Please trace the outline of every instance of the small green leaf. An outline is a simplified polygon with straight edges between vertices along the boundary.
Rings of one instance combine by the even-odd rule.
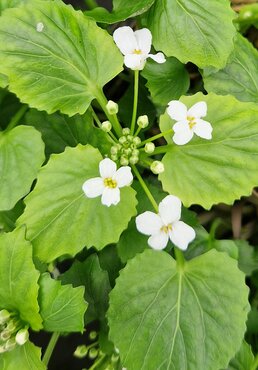
[[[0,279],[1,283],[0,288],[0,308],[17,312],[22,320],[30,325],[33,330],[38,330],[42,327],[41,323],[42,321],[39,312],[39,308],[37,299],[39,287],[37,283],[39,276],[39,274],[34,265],[32,259],[32,250],[30,242],[26,241],[24,238],[24,228],[19,228],[10,233],[0,235]]]
[[[174,56],[182,62],[185,63],[190,61],[201,67],[212,65],[218,68],[224,67],[228,57],[233,48],[233,38],[236,32],[235,28],[232,23],[234,17],[234,13],[227,0],[218,0],[210,2],[207,8],[207,0],[200,0],[196,1],[188,0],[164,0],[162,1],[156,1],[148,12],[147,25],[153,33],[153,44],[157,50],[161,50],[168,56]],[[222,25],[224,27],[218,27],[218,23]]]
[[[170,193],[178,196],[186,206],[193,204],[199,204],[208,209],[215,203],[223,202],[229,204],[243,195],[248,195],[258,182],[258,108],[256,104],[239,102],[233,96],[218,96],[214,94],[204,95],[199,93],[193,96],[183,97],[179,99],[189,107],[199,101],[206,101],[208,108],[208,112],[205,118],[213,127],[212,140],[205,140],[195,136],[188,144],[180,146],[175,144],[168,145],[168,153],[164,156],[162,161],[166,170],[159,176],[164,189]],[[170,129],[174,123],[166,112],[161,118],[160,126],[162,131]],[[172,135],[166,137],[167,142],[172,143]]]
[[[171,57],[172,58],[167,58],[166,63],[162,64],[159,64],[153,61],[148,61],[142,73],[143,77],[147,79],[146,85],[150,92],[153,102],[158,105],[166,106],[168,102],[174,99],[178,99],[187,92],[190,83],[189,76],[183,64],[176,59]]]
[[[239,254],[239,267],[247,276],[251,276],[254,271],[258,269],[258,254],[255,248],[248,243],[247,241],[243,240],[236,240],[234,241],[238,248]]]
[[[18,219],[18,224],[27,224],[27,238],[32,241],[35,255],[44,262],[49,262],[64,254],[74,255],[86,246],[101,249],[108,244],[117,242],[121,233],[127,226],[132,216],[136,215],[136,206],[135,191],[130,187],[120,188],[121,200],[117,206],[107,207],[101,204],[101,197],[91,199],[86,197],[81,187],[87,179],[99,176],[99,162],[103,159],[98,150],[88,145],[86,146],[79,145],[75,148],[67,148],[64,153],[52,155],[48,163],[40,172],[35,188],[25,200],[26,208],[24,214]]]
[[[110,23],[110,24],[122,21],[128,19],[126,18],[134,17],[143,13],[147,11],[151,6],[155,0],[139,0],[135,1],[127,0],[113,0],[113,10],[110,14],[105,8],[99,7],[92,10],[84,12],[86,15],[93,18],[98,22],[105,23]]]
[[[43,321],[43,326],[45,330],[53,332],[82,332],[84,327],[84,314],[87,308],[87,304],[84,300],[84,288],[80,287],[74,288],[70,285],[61,285],[61,281],[53,280],[47,272],[41,276],[39,283],[40,285],[39,297],[40,311]]]
[[[46,370],[46,366],[42,363],[41,358],[41,349],[37,347],[32,343],[28,341],[24,345],[20,346],[17,345],[12,351],[1,354],[0,359],[0,366],[1,370]]]
[[[56,113],[49,115],[45,112],[41,112],[34,110],[30,110],[26,115],[26,122],[27,124],[35,127],[41,134],[46,146],[46,153],[48,157],[52,153],[60,153],[64,151],[67,146],[75,147],[78,143],[85,144],[89,143],[93,146],[96,147],[104,154],[109,152],[111,145],[107,135],[100,129],[93,126],[92,119],[89,114],[82,115],[77,115],[70,117]]]
[[[0,196],[0,210],[8,210],[13,208],[17,201],[28,193],[40,167],[44,160],[44,145],[42,141],[41,136],[33,127],[19,126],[9,131],[0,132],[0,175],[1,179]]]
[[[81,11],[76,11],[70,6],[65,5],[61,0],[47,1],[35,0],[19,8],[7,9],[3,14],[0,20],[0,58],[1,72],[9,77],[9,89],[16,94],[22,101],[27,103],[32,107],[52,113],[58,110],[69,115],[73,115],[77,113],[83,114],[93,99],[98,95],[101,88],[121,71],[123,61],[122,56],[108,33],[97,26],[94,21],[84,16]]]
[[[245,283],[244,274],[238,270],[236,261],[230,258],[227,254],[218,252],[214,250],[193,259],[180,268],[172,257],[166,253],[148,250],[130,260],[118,279],[115,287],[110,295],[110,307],[108,313],[110,332],[110,337],[120,352],[122,364],[132,370],[141,369],[194,370],[198,369],[215,370],[226,367],[229,361],[240,347],[245,331],[245,324],[248,308],[248,289]],[[223,284],[220,283],[223,275]]]
[[[230,362],[229,367],[225,370],[251,370],[251,369],[255,370],[255,368],[251,366],[254,365],[254,358],[250,345],[245,342],[244,340],[239,350],[234,358]]]
[[[105,316],[108,306],[108,295],[111,289],[109,280],[108,273],[101,268],[99,262],[98,256],[96,254],[92,254],[83,262],[75,261],[70,269],[66,272],[60,276],[60,278],[63,284],[71,284],[75,287],[80,286],[85,286],[85,299],[89,305],[85,315],[85,324],[94,320],[104,320]]]
[[[258,102],[258,76],[257,72],[258,68],[258,52],[247,39],[238,34],[235,43],[235,47],[225,68],[218,71],[213,68],[206,68],[202,73],[203,76],[205,89],[209,92],[214,92],[218,94],[225,95],[230,94],[235,96],[239,101],[249,101]]]

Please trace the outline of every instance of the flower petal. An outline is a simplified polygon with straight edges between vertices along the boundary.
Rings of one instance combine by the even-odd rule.
[[[133,70],[142,70],[144,67],[146,59],[146,56],[139,54],[126,54],[124,58],[124,62],[125,66]]]
[[[190,129],[188,123],[187,125],[183,124],[180,130],[177,125],[176,130],[176,131],[173,137],[173,140],[175,144],[179,145],[183,145],[187,143],[192,139],[193,135],[193,131]],[[173,128],[174,130],[174,127]]]
[[[167,112],[171,118],[177,121],[179,121],[186,120],[187,116],[187,107],[182,102],[175,100],[173,100],[168,103],[168,105]]]
[[[146,211],[136,217],[136,226],[138,231],[146,235],[148,235],[157,234],[163,226],[164,226],[160,217],[160,216],[155,213],[148,211]]]
[[[116,29],[113,34],[113,38],[116,44],[120,50],[124,55],[132,53],[134,50],[138,48],[137,42],[135,37],[134,32],[130,27],[126,26]]]
[[[187,114],[188,116],[198,118],[206,116],[207,112],[207,106],[206,102],[202,101],[195,104],[188,110]]]
[[[97,178],[92,178],[88,180],[85,181],[82,187],[83,190],[86,196],[90,198],[94,198],[102,194],[104,189],[104,185],[103,180],[101,177],[95,177]]]
[[[164,249],[167,245],[169,239],[169,235],[168,234],[164,232],[160,232],[160,233],[153,235],[148,239],[148,243],[150,247],[156,250],[160,250]]]
[[[114,188],[111,188],[105,187],[103,192],[101,200],[102,204],[107,206],[116,205],[120,202],[120,191],[118,187]]]
[[[181,200],[177,197],[172,195],[168,195],[160,202],[159,207],[159,214],[164,224],[167,225],[174,222],[179,220],[181,216]]]
[[[173,129],[175,133],[179,131],[185,130],[189,130],[189,121],[187,120],[184,120],[176,122],[173,126]]]
[[[169,232],[169,236],[171,240],[178,248],[182,250],[186,250],[188,246],[189,243],[195,238],[196,234],[194,229],[185,223],[181,221],[178,221],[172,224],[172,231]]]
[[[116,172],[117,167],[115,162],[108,158],[106,158],[100,162],[99,165],[99,171],[102,178],[112,178],[113,176]]]
[[[213,129],[210,123],[201,119],[196,119],[196,123],[193,128],[194,133],[198,136],[202,138],[210,140],[211,138],[212,140],[212,131]]]
[[[130,185],[131,184],[133,180],[133,176],[131,170],[132,169],[128,166],[124,166],[119,168],[113,177],[114,181],[115,179],[117,183],[117,185],[119,188]]]
[[[152,38],[152,34],[151,33],[147,28],[143,28],[134,32],[135,37],[138,45],[137,49],[142,51],[142,54],[146,56],[146,58],[151,49]]]
[[[156,62],[161,64],[166,62],[166,59],[163,53],[159,52],[156,54],[148,54],[148,57],[152,59]]]

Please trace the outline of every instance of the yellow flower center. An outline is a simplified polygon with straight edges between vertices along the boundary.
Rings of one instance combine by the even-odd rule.
[[[138,55],[142,54],[142,51],[139,49],[134,49],[133,54],[137,54]]]
[[[117,186],[117,182],[111,178],[105,178],[104,181],[104,186],[110,188],[116,188]]]
[[[160,230],[163,232],[168,233],[170,232],[168,231],[172,231],[172,226],[173,225],[170,224],[162,226]]]
[[[188,116],[187,118],[190,130],[191,129],[192,129],[196,123],[195,121],[195,117]]]

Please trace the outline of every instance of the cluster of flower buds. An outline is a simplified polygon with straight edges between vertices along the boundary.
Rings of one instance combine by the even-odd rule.
[[[21,345],[25,344],[29,337],[28,328],[21,323],[16,314],[10,312],[3,308],[0,312],[0,353],[11,351],[17,344]]]
[[[136,147],[140,145],[141,139],[137,136],[133,137],[130,133],[130,129],[128,128],[124,128],[123,130],[123,134],[119,139],[119,143],[116,144],[111,147],[111,159],[114,161],[119,161],[122,166],[126,166],[129,164],[136,164],[139,160],[139,151]]]

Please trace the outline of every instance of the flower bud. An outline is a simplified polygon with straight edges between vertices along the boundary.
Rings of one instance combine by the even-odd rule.
[[[155,144],[151,142],[147,143],[146,142],[144,149],[146,153],[150,154],[154,152],[155,148]]]
[[[97,337],[97,332],[95,331],[91,331],[89,335],[89,339],[91,340],[95,340]]]
[[[104,132],[108,132],[111,131],[112,127],[111,123],[109,122],[111,121],[104,121],[103,123],[102,121],[101,128]]]
[[[137,149],[133,149],[132,152],[132,156],[137,156],[138,158],[139,154],[139,150]]]
[[[128,159],[126,157],[122,156],[120,159],[120,164],[123,166],[127,166],[129,163]]]
[[[16,331],[17,329],[18,320],[13,319],[9,321],[7,326],[6,329],[7,330],[12,333]]]
[[[130,129],[128,128],[123,128],[122,131],[123,135],[129,135],[130,133]]]
[[[3,323],[7,322],[11,315],[10,314],[6,309],[4,309],[0,311],[0,324],[5,324]]]
[[[109,100],[106,106],[106,108],[109,114],[112,115],[117,114],[118,112],[118,104],[111,100]]]
[[[6,329],[5,329],[1,332],[0,337],[2,341],[7,341],[11,336],[12,332]]]
[[[113,145],[115,146],[112,146],[110,150],[111,154],[113,154],[113,155],[118,153],[119,149],[117,145]]]
[[[141,128],[146,128],[148,126],[149,122],[148,117],[147,115],[142,115],[144,116],[139,116],[137,120],[137,125]]]
[[[132,152],[131,148],[124,148],[122,151],[122,153],[126,156],[130,156]]]
[[[117,161],[118,159],[118,155],[116,154],[111,154],[111,158],[113,161]]]
[[[125,136],[121,136],[119,139],[119,141],[122,145],[126,143],[127,142],[127,138]]]
[[[134,165],[135,164],[139,161],[139,157],[137,156],[131,156],[129,160],[130,164]]]
[[[16,345],[16,343],[15,338],[11,337],[13,338],[8,339],[5,345],[5,350],[7,351],[11,351]]]
[[[133,138],[133,143],[137,146],[141,143],[141,139],[137,136]]]
[[[159,174],[163,172],[164,172],[164,166],[162,162],[158,161],[153,161],[150,167],[151,171],[155,174]]]
[[[130,142],[134,141],[133,140],[133,136],[131,135],[127,135],[127,140]]]
[[[98,355],[99,351],[95,348],[91,348],[89,351],[88,357],[91,359],[95,359]]]
[[[15,338],[15,340],[17,344],[22,345],[26,343],[29,338],[29,334],[27,329],[26,328],[22,328],[24,329],[19,330],[16,335]]]
[[[78,358],[82,358],[86,357],[87,353],[88,353],[88,349],[87,346],[83,345],[79,345],[74,352],[74,356]]]
[[[0,354],[6,352],[6,348],[5,344],[1,345],[0,346]]]

